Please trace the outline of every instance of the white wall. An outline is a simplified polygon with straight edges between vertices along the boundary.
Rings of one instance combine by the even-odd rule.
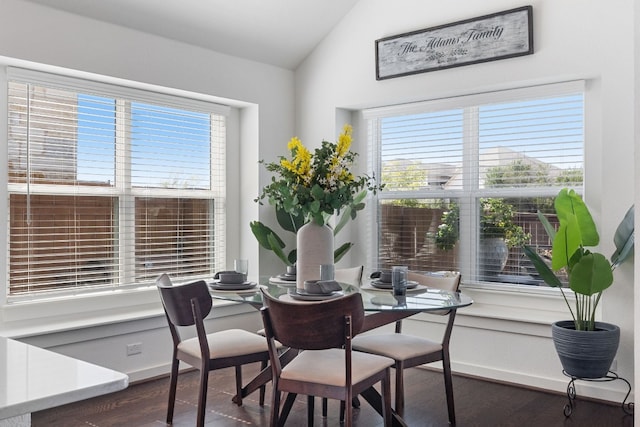
[[[230,103],[241,109],[233,116],[241,118],[241,124],[229,130],[231,134],[239,137],[239,147],[229,147],[230,160],[227,166],[229,177],[228,208],[239,214],[230,215],[227,233],[228,263],[241,256],[249,259],[253,274],[258,276],[259,268],[269,270],[268,258],[259,266],[258,247],[247,223],[270,211],[261,212],[253,199],[258,195],[259,181],[265,181],[257,161],[263,158],[273,158],[276,154],[268,147],[274,141],[287,141],[294,132],[294,76],[292,71],[213,52],[120,27],[95,21],[20,0],[0,0],[0,64],[33,66],[46,70],[96,74],[111,80],[120,79],[131,82],[168,88],[177,93],[185,91],[200,94],[204,99]],[[94,310],[84,307],[84,314],[65,316],[64,309],[45,314],[33,303],[27,309],[38,315],[28,318],[18,313],[27,305],[17,308],[0,307],[0,333],[25,339],[73,356],[98,363],[131,374],[133,380],[156,374],[168,366],[170,342],[155,289],[132,296],[141,303],[129,307],[131,296],[115,295],[113,306]],[[239,312],[253,314],[219,321],[218,325],[234,324],[249,329],[258,328],[260,321],[257,312],[247,307],[231,309],[227,307],[221,311],[237,317]],[[123,357],[126,344],[141,341],[144,353],[134,357]],[[0,252],[0,289],[6,289],[6,249]],[[89,304],[91,299],[82,298],[68,307]],[[0,210],[6,211],[6,197],[1,197]],[[41,334],[46,330],[58,331],[53,335]],[[0,243],[6,248],[6,237],[2,236]],[[1,141],[0,146],[6,147],[6,141]],[[6,220],[6,212],[0,218]]]
[[[374,41],[380,38],[519,7],[524,4],[511,0],[464,1],[446,2],[430,0],[364,0],[359,2],[296,71],[296,131],[308,143],[336,135],[336,117],[344,115],[344,109],[357,109],[577,79],[587,79],[587,115],[586,199],[600,225],[603,253],[613,253],[612,235],[618,223],[634,199],[634,5],[632,0],[587,2],[579,0],[534,0],[527,3],[533,6],[535,54],[527,56],[380,81],[375,80]],[[453,337],[453,365],[458,371],[562,391],[566,389],[566,383],[550,339],[550,322],[568,314],[554,295],[504,295],[467,289],[477,302],[472,309],[461,310]],[[617,269],[615,285],[606,292],[602,305],[602,319],[621,326],[622,336],[617,359],[617,373],[633,381],[633,264],[629,263]],[[622,400],[622,387],[616,384],[578,386],[578,393],[614,400]],[[351,241],[365,246],[369,232],[360,224],[352,229]],[[357,148],[362,156],[366,151],[361,130]],[[415,328],[429,327],[417,322]],[[352,257],[353,263],[366,262]]]
[[[337,136],[347,110],[581,78],[590,79],[587,141],[589,145],[587,198],[602,229],[604,253],[612,252],[611,234],[633,198],[634,83],[633,64],[635,18],[632,0],[585,2],[581,0],[537,0],[526,3],[534,7],[535,55],[381,81],[375,81],[374,39],[521,6],[510,0],[438,2],[431,0],[362,0],[294,73],[290,71],[216,53],[53,10],[20,0],[0,0],[0,56],[241,101],[238,154],[237,169],[230,174],[237,180],[237,199],[230,195],[230,206],[241,211],[229,229],[230,260],[239,253],[265,274],[277,273],[280,266],[271,253],[259,252],[248,227],[249,220],[270,218],[270,209],[260,209],[252,201],[260,187],[268,182],[268,175],[256,163],[258,159],[274,160],[295,133],[309,144]],[[476,292],[474,308],[460,312],[453,338],[454,370],[563,391],[566,385],[550,341],[549,324],[562,309],[562,302],[547,295],[525,298]],[[94,327],[61,326],[57,333],[46,335],[21,332],[25,340],[132,374],[133,380],[166,371],[167,354],[161,352],[169,338],[155,300],[138,320],[124,309]],[[632,380],[633,372],[633,279],[630,264],[617,270],[615,287],[609,290],[603,303],[603,319],[620,324],[623,339],[618,355],[618,373]],[[225,320],[213,320],[217,328],[232,323],[251,329],[260,322],[255,312],[235,306],[220,309]],[[622,397],[616,384],[580,386],[577,393],[618,400]],[[143,354],[139,357],[122,356],[126,343],[143,342]],[[360,222],[348,238],[364,248],[367,233]],[[425,315],[405,327],[422,333],[439,325],[425,322]],[[520,304],[517,310],[531,309],[526,318],[515,321],[512,307]],[[361,134],[356,132],[356,150],[366,153]],[[46,319],[29,323],[29,328],[47,329]],[[352,262],[367,262],[359,251],[351,256]],[[6,277],[6,265],[0,265],[0,278]],[[498,299],[507,303],[501,307],[494,303]]]

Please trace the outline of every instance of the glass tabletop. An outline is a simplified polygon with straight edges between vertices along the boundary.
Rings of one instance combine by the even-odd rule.
[[[346,284],[341,284],[342,290],[329,297],[318,297],[297,294],[295,283],[288,285],[267,283],[266,281],[250,289],[237,291],[227,290],[217,290],[210,287],[210,294],[217,299],[247,303],[258,306],[262,306],[262,295],[259,289],[264,289],[272,296],[286,301],[305,303],[325,300],[356,292],[359,292],[362,296],[365,311],[436,311],[463,307],[473,304],[473,299],[459,292],[454,292],[421,286],[415,289],[408,290],[406,296],[394,296],[390,290],[375,289],[370,287],[364,286],[360,288]]]

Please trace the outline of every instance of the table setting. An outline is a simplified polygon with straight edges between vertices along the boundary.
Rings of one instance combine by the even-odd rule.
[[[253,293],[260,289],[257,282],[247,280],[248,268],[248,261],[244,259],[236,259],[234,262],[234,270],[225,270],[214,273],[213,281],[209,285],[210,289],[218,292],[245,293]]]
[[[288,265],[286,268],[286,272],[269,278],[269,283],[278,285],[296,287],[296,277],[297,279],[296,270],[296,265]]]

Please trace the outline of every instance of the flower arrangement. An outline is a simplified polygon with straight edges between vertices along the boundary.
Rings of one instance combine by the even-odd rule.
[[[375,178],[365,175],[356,177],[350,170],[357,156],[350,148],[352,140],[352,127],[346,124],[336,143],[323,140],[321,146],[311,153],[296,136],[287,143],[292,158],[281,156],[280,161],[266,164],[267,170],[274,173],[271,184],[265,187],[255,202],[260,202],[265,198],[276,208],[295,216],[302,215],[306,221],[313,221],[320,225],[324,225],[333,214],[339,214],[346,207],[351,208],[351,217],[355,219],[356,211],[364,209],[364,204],[357,196],[363,189],[375,193],[384,187],[375,183]]]
[[[365,208],[364,200],[368,191],[375,193],[385,185],[376,185],[374,178],[364,175],[356,178],[350,170],[358,154],[350,151],[352,136],[352,126],[345,125],[337,143],[323,141],[320,148],[311,153],[298,138],[294,137],[287,143],[292,158],[281,156],[278,162],[265,164],[267,170],[274,173],[271,183],[265,187],[255,201],[261,204],[265,198],[275,208],[277,221],[281,228],[296,235],[301,226],[311,221],[323,226],[335,213],[340,218],[334,229],[334,236],[351,219],[356,219],[357,211]],[[295,264],[297,257],[296,248],[285,254],[286,244],[274,230],[259,221],[252,221],[249,226],[261,246],[272,251],[287,265]],[[354,244],[346,242],[334,251],[334,262],[338,262]]]

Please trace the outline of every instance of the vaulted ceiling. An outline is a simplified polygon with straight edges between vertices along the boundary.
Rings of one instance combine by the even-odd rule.
[[[35,3],[83,16],[198,46],[216,51],[289,69],[295,69],[300,63],[359,0],[27,0]]]

